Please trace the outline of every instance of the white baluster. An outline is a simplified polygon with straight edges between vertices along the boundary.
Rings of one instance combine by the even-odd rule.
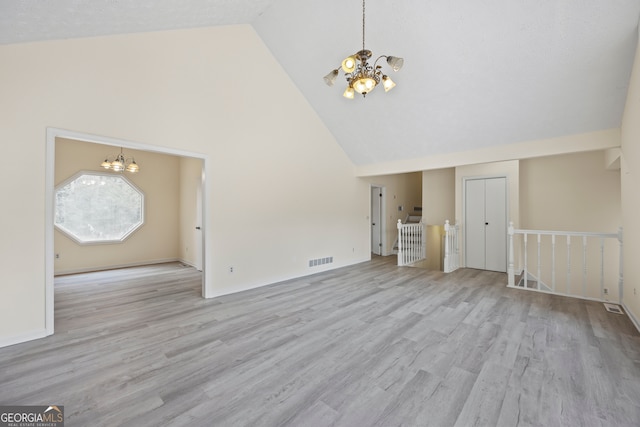
[[[567,235],[567,271],[566,290],[566,294],[569,295],[570,293],[571,271],[571,239],[570,235]]]
[[[551,269],[552,283],[552,288],[553,292],[555,292],[556,284],[556,280],[555,273],[556,275],[555,268],[555,244],[556,238],[555,234],[551,234],[552,242],[552,252],[551,257],[552,265]]]
[[[537,236],[537,289],[541,291],[541,284],[540,286],[541,276],[541,234],[538,233]]]
[[[422,252],[421,256],[420,254],[420,259],[427,259],[427,224],[421,221],[420,224],[420,241],[422,244],[420,245],[420,249]]]
[[[527,233],[524,233],[523,237],[524,239],[524,272],[523,270],[524,278],[524,288],[528,288],[528,283],[527,285],[528,279],[528,247],[527,243],[528,237]]]
[[[582,297],[586,297],[587,272],[587,236],[583,236],[583,270],[582,291]]]
[[[508,269],[508,286],[512,287],[515,285],[514,281],[514,249],[513,244],[514,226],[511,220],[508,227],[509,242]]]
[[[604,300],[604,238],[601,238],[600,241],[600,295]]]
[[[402,222],[399,218],[397,225],[398,233],[398,247],[397,262],[398,266],[403,266],[402,247]]]

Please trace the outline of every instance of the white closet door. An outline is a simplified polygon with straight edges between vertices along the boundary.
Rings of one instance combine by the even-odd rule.
[[[465,223],[464,227],[465,239],[465,249],[466,267],[488,270],[506,272],[506,181],[505,177],[493,178],[474,179],[465,181]]]
[[[507,243],[506,202],[506,178],[492,178],[485,180],[485,220],[486,224],[485,233],[485,269],[495,271],[506,272],[507,256],[506,247]]]
[[[466,267],[480,269],[485,269],[485,183],[483,179],[476,180],[466,180],[465,223],[464,231],[466,244],[465,247]]]

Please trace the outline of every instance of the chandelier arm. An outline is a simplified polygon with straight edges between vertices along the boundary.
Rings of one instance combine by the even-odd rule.
[[[379,56],[374,62],[374,66],[373,64],[374,70],[376,66],[378,61],[382,58],[388,58],[388,56],[386,55],[383,55]]]

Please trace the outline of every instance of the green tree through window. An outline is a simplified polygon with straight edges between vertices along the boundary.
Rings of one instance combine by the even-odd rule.
[[[55,215],[54,224],[61,231],[81,243],[118,242],[122,241],[143,224],[144,219],[143,204],[144,200],[142,192],[123,176],[93,172],[82,172],[56,188],[55,197]]]

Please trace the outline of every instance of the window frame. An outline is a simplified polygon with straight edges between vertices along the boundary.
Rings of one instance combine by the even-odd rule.
[[[80,245],[99,245],[118,244],[122,243],[146,224],[146,219],[145,209],[146,201],[146,197],[145,192],[129,179],[122,173],[87,170],[81,170],[72,175],[68,178],[64,180],[54,187],[53,197],[54,201],[53,212],[53,222],[54,228],[75,242]],[[118,239],[83,241],[66,228],[56,223],[57,203],[57,192],[62,188],[84,175],[102,176],[111,177],[118,177],[123,180],[135,191],[141,196],[140,209],[140,222],[134,227]]]

